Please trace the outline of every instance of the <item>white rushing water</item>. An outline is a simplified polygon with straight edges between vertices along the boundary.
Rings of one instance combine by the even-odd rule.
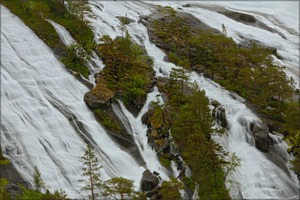
[[[103,167],[100,172],[103,180],[116,176],[121,176],[135,181],[137,189],[144,168],[138,165],[130,155],[119,148],[108,136],[104,130],[96,121],[92,113],[83,100],[84,94],[89,90],[74,78],[56,58],[51,50],[27,27],[15,16],[8,11],[5,7],[1,6],[1,61],[1,145],[4,155],[11,160],[13,165],[25,180],[31,183],[34,165],[38,167],[47,186],[51,190],[63,188],[70,198],[82,198],[85,192],[79,190],[83,185],[77,182],[81,178],[82,168],[82,162],[80,158],[83,154],[86,146],[85,140],[91,142],[96,148],[96,153]]]
[[[127,109],[121,101],[119,101],[120,109],[113,107],[114,111],[118,115],[121,120],[127,120],[123,122],[129,124],[129,127],[127,128],[127,132],[133,135],[134,140],[137,145],[140,152],[146,164],[147,169],[148,169],[152,172],[154,171],[161,172],[160,176],[164,180],[168,180],[171,173],[161,165],[155,152],[148,142],[148,139],[146,135],[147,131],[147,126],[141,122],[141,118],[149,109],[151,102],[158,102],[156,101],[163,102],[159,92],[156,86],[153,91],[147,95],[147,100],[144,105],[137,117],[133,116]],[[123,115],[125,117],[122,117],[122,113]]]
[[[246,107],[241,99],[225,90],[217,84],[195,73],[190,73],[190,81],[196,81],[205,92],[209,99],[218,101],[225,109],[229,126],[228,135],[216,140],[226,141],[224,145],[230,153],[235,153],[241,160],[241,164],[236,173],[232,174],[230,179],[234,180],[230,191],[232,198],[261,199],[290,199],[297,198],[299,194],[299,183],[294,173],[288,170],[282,159],[276,164],[268,159],[268,154],[260,152],[254,145],[252,136],[248,129],[250,122],[259,121],[259,118]],[[118,28],[119,23],[116,16],[126,16],[136,21],[125,26],[134,40],[138,43],[144,46],[148,53],[154,60],[154,67],[157,76],[168,76],[170,71],[174,65],[163,60],[165,54],[158,48],[149,41],[146,27],[138,22],[138,15],[146,15],[154,8],[146,4],[131,2],[112,2],[90,1],[93,6],[93,12],[102,22],[98,20],[91,20],[95,31],[96,39],[105,34],[109,35],[113,38],[121,34]],[[297,66],[298,58],[296,53],[298,40],[294,41],[295,37],[283,31],[289,39],[284,41],[279,37],[270,33],[265,33],[264,30],[257,30],[257,28],[243,25],[227,18],[227,22],[235,25],[227,26],[230,31],[229,35],[238,41],[235,32],[239,30],[243,36],[249,36],[249,38],[259,40],[268,44],[272,43],[277,48],[279,52],[286,60],[282,61],[286,63],[290,61],[293,63],[293,67]],[[223,18],[213,18],[217,13],[199,8],[185,8],[192,14],[214,28],[220,29]],[[149,3],[173,6],[175,8],[184,4],[179,2],[168,2],[152,1],[147,3]],[[277,151],[286,152],[286,145],[276,145]],[[284,144],[278,136],[279,144]],[[286,55],[291,53],[290,58]],[[263,39],[260,35],[264,35]]]
[[[8,11],[5,7],[1,6],[1,139],[1,145],[4,155],[8,157],[24,179],[32,183],[33,166],[37,166],[42,173],[42,177],[50,189],[65,189],[69,198],[81,198],[86,194],[80,190],[83,184],[76,182],[80,178],[82,164],[81,157],[86,146],[86,141],[90,141],[96,148],[96,153],[103,167],[100,172],[103,180],[116,176],[121,176],[135,181],[136,188],[138,188],[142,174],[146,167],[151,171],[158,171],[164,180],[173,175],[160,165],[155,153],[147,143],[146,132],[146,126],[142,124],[141,117],[149,108],[149,103],[158,99],[162,100],[157,89],[148,95],[147,101],[137,117],[133,116],[121,102],[119,106],[114,107],[114,111],[127,126],[128,132],[132,134],[136,143],[145,162],[145,167],[140,165],[127,153],[111,140],[105,131],[96,121],[92,113],[83,100],[83,96],[89,89],[75,79],[56,58],[53,53],[38,37],[15,16]],[[157,76],[168,76],[171,69],[176,66],[163,60],[165,55],[162,51],[149,41],[146,27],[138,22],[140,15],[149,15],[154,9],[153,4],[160,5],[167,5],[190,13],[212,27],[221,30],[221,24],[224,23],[230,36],[237,42],[241,39],[239,35],[251,39],[255,39],[277,48],[279,53],[284,59],[278,62],[288,66],[287,74],[293,76],[298,82],[299,42],[298,24],[290,19],[295,16],[290,12],[284,14],[285,9],[294,9],[299,14],[293,3],[287,4],[274,3],[270,9],[265,2],[259,9],[255,7],[255,3],[229,2],[213,2],[229,9],[241,10],[253,14],[257,18],[275,29],[284,35],[286,39],[261,29],[239,23],[211,10],[205,9],[200,6],[182,7],[187,1],[180,2],[176,1],[150,1],[146,3],[137,1],[89,1],[96,19],[89,19],[94,31],[96,41],[104,35],[109,35],[114,38],[122,35],[117,16],[126,16],[136,21],[125,26],[129,33],[136,42],[144,46],[147,52],[154,60],[154,68]],[[217,84],[195,73],[190,73],[190,81],[196,81],[205,92],[209,99],[216,100],[225,108],[229,127],[227,135],[215,139],[224,145],[227,150],[231,153],[235,152],[241,160],[241,164],[236,173],[231,174],[230,179],[234,180],[230,192],[232,198],[261,199],[286,199],[297,198],[299,194],[299,183],[294,174],[286,166],[284,162],[272,162],[269,158],[269,154],[263,153],[256,149],[253,143],[246,142],[252,138],[248,126],[251,121],[260,121],[256,115],[249,110],[239,98],[235,99],[232,95]],[[65,45],[76,42],[65,28],[56,23],[52,23]],[[282,142],[281,137],[272,135],[273,140],[276,141],[275,149],[286,159],[286,144]],[[100,59],[93,55],[92,62],[94,69],[93,74],[101,70],[104,66]],[[179,175],[173,162],[172,168],[174,175]],[[277,5],[284,5],[280,9]]]

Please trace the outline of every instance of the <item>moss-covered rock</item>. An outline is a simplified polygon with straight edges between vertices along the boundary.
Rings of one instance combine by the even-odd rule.
[[[87,92],[84,96],[84,100],[90,108],[94,109],[101,108],[108,108],[111,104],[112,100],[114,99],[115,93],[111,90],[107,88],[107,86],[108,82],[102,78],[103,79],[98,79],[97,85],[89,92]]]

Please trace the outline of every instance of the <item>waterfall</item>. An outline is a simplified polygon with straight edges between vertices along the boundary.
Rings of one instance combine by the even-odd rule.
[[[11,161],[13,165],[25,180],[32,184],[34,166],[38,167],[47,186],[51,190],[63,188],[70,198],[81,198],[86,193],[79,189],[84,186],[76,181],[81,178],[82,168],[82,162],[80,158],[83,154],[86,146],[86,142],[90,142],[95,148],[95,152],[103,166],[100,172],[101,178],[105,180],[112,177],[121,176],[135,181],[135,185],[138,189],[141,176],[145,169],[137,164],[135,160],[126,152],[119,148],[110,138],[102,127],[96,121],[93,114],[82,99],[88,89],[74,78],[56,58],[51,50],[20,20],[5,7],[1,5],[1,48],[6,51],[1,51],[2,66],[1,73],[1,145],[4,155]]]
[[[136,144],[145,162],[145,166],[140,166],[130,155],[113,142],[103,128],[96,121],[93,114],[83,101],[83,95],[90,90],[74,78],[54,55],[52,51],[19,19],[3,6],[1,6],[1,77],[1,146],[3,153],[25,180],[32,184],[32,177],[34,165],[38,167],[46,184],[51,190],[58,189],[64,189],[67,193],[69,198],[83,198],[85,192],[79,190],[83,185],[76,181],[81,179],[82,165],[81,157],[88,141],[94,146],[96,155],[103,166],[100,173],[103,180],[118,176],[134,180],[135,187],[139,189],[140,179],[145,168],[159,172],[163,180],[167,180],[172,174],[161,166],[155,153],[147,143],[146,132],[146,126],[142,124],[141,117],[149,108],[149,104],[157,98],[161,98],[156,88],[148,96],[147,101],[137,117],[133,116],[121,102],[113,107],[114,111],[125,125],[129,133],[133,135]],[[218,101],[225,112],[228,125],[227,134],[220,136],[212,136],[216,141],[222,144],[229,153],[235,153],[241,160],[241,166],[228,176],[232,181],[230,188],[230,194],[232,198],[261,199],[269,198],[274,199],[288,199],[299,198],[299,181],[286,163],[290,156],[286,153],[287,145],[282,140],[282,136],[278,134],[270,136],[274,142],[274,148],[279,157],[272,153],[263,153],[257,149],[250,128],[250,122],[260,122],[259,118],[245,105],[243,99],[231,93],[212,81],[192,71],[190,75],[190,82],[196,81],[205,92],[208,99]],[[186,7],[181,6],[190,2],[131,1],[89,1],[96,19],[87,18],[93,28],[96,41],[104,35],[109,35],[113,38],[122,35],[117,16],[126,16],[135,21],[125,26],[134,41],[143,46],[147,52],[153,59],[156,76],[168,77],[171,69],[178,66],[164,61],[165,53],[149,41],[147,29],[143,24],[139,23],[139,16],[150,14],[154,9],[154,5],[164,5],[173,7],[190,13],[215,29],[221,29],[221,22],[225,23],[229,36],[238,42],[243,37],[260,40],[271,46],[274,44],[284,59],[274,61],[288,66],[287,74],[293,76],[298,82],[298,67],[299,33],[293,34],[284,25],[291,27],[296,23],[290,20],[288,24],[280,23],[276,25],[277,18],[256,13],[256,17],[265,23],[273,26],[285,36],[286,40],[277,35],[229,19],[213,11],[202,8],[198,6]],[[55,22],[50,22],[55,28],[65,45],[76,42],[64,28]],[[89,66],[92,74],[89,78],[94,84],[93,74],[102,70],[104,65],[94,52]],[[177,175],[175,163],[172,162],[173,175]],[[236,9],[241,5],[227,2]],[[185,175],[190,175],[188,168]],[[194,194],[198,194],[196,186]]]
[[[249,128],[251,122],[260,121],[258,117],[245,106],[244,100],[237,95],[230,93],[212,81],[192,72],[190,75],[190,82],[196,81],[205,92],[209,99],[218,101],[225,110],[228,124],[228,132],[227,144],[223,145],[228,147],[226,150],[230,153],[235,153],[241,160],[241,165],[236,172],[232,174],[230,178],[233,182],[230,192],[232,198],[240,198],[241,196],[248,199],[259,198],[265,198],[282,199],[295,198],[299,193],[298,181],[294,173],[287,168],[283,169],[282,165],[287,166],[281,159],[279,164],[274,164],[268,154],[260,152],[254,145],[254,140]],[[103,2],[91,1],[93,8],[93,13],[105,23],[101,23],[91,19],[91,23],[94,28],[96,37],[100,37],[104,34],[108,34],[112,37],[118,35],[119,31],[117,27],[118,23],[115,16],[126,16],[136,21],[128,24],[126,28],[134,41],[145,47],[147,52],[154,60],[154,69],[156,72],[156,76],[168,76],[172,68],[176,66],[163,60],[165,54],[158,48],[149,41],[146,27],[138,22],[137,15],[147,15],[152,8],[147,4],[134,4],[134,2],[114,2],[114,4]],[[203,20],[203,16],[199,17],[203,9],[198,13],[196,8],[184,8]],[[153,2],[153,4],[170,5],[176,4],[175,7],[184,3],[172,2]],[[207,18],[205,22],[209,25],[217,26],[211,21],[207,21],[212,18],[205,14]],[[99,31],[99,27],[110,27],[107,29],[103,28]],[[101,6],[101,11],[96,9]],[[246,32],[246,27],[242,30]],[[282,151],[287,151],[283,147]],[[118,3],[118,8],[115,7]],[[257,38],[257,35],[252,36]],[[285,41],[279,40],[283,43]]]
[[[117,106],[112,107],[114,111],[123,122],[123,124],[128,124],[127,132],[132,135],[137,146],[146,164],[146,168],[150,170],[151,172],[155,171],[160,173],[161,178],[164,180],[169,180],[170,172],[161,165],[155,151],[153,149],[148,142],[147,134],[147,126],[144,124],[142,124],[141,118],[149,109],[151,102],[155,102],[157,101],[162,102],[162,98],[161,98],[157,88],[155,87],[152,92],[148,94],[146,103],[141,110],[137,117],[134,117],[127,109],[124,105],[123,102],[119,101],[120,109],[119,111]]]

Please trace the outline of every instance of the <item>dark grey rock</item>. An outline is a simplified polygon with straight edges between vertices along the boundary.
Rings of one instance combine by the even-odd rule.
[[[221,106],[220,105],[220,103],[219,102],[215,100],[211,100],[211,104],[215,107]]]
[[[228,10],[224,12],[220,12],[223,14],[228,17],[238,21],[246,22],[251,23],[255,23],[256,21],[255,17],[249,14],[233,11],[228,11]]]
[[[150,191],[154,189],[158,186],[159,181],[158,177],[154,175],[148,170],[148,169],[144,171],[143,174],[141,181],[141,190],[144,191]]]
[[[224,128],[227,128],[228,126],[227,120],[226,117],[226,110],[222,107],[218,107],[214,109],[213,112],[213,116],[215,119],[217,123],[218,124]]]
[[[255,146],[260,150],[263,152],[268,152],[269,150],[269,145],[270,141],[269,130],[266,124],[264,123],[258,122],[254,122],[251,126],[251,128],[255,142]]]

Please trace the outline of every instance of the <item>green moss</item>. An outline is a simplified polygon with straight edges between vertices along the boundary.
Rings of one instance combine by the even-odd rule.
[[[159,160],[162,165],[168,169],[169,167],[170,169],[171,161],[168,159],[163,157],[162,156]]]
[[[101,124],[110,130],[117,132],[117,133],[121,131],[121,129],[119,125],[110,117],[105,113],[106,112],[100,109],[97,109],[94,111],[95,113],[99,118],[101,122]]]
[[[196,186],[195,181],[194,182],[191,178],[187,177],[185,177],[184,176],[183,181],[187,186],[189,188],[193,191],[194,191]]]
[[[1,3],[10,9],[12,13],[13,13],[22,19],[26,25],[30,28],[47,44],[51,47],[55,47],[59,42],[59,37],[52,25],[46,21],[40,16],[42,15],[46,15],[46,17],[49,13],[49,7],[46,1],[41,2],[38,5],[36,1],[29,1],[26,3],[21,3],[21,1],[17,0],[2,0]],[[41,10],[37,10],[41,7],[45,7]]]

